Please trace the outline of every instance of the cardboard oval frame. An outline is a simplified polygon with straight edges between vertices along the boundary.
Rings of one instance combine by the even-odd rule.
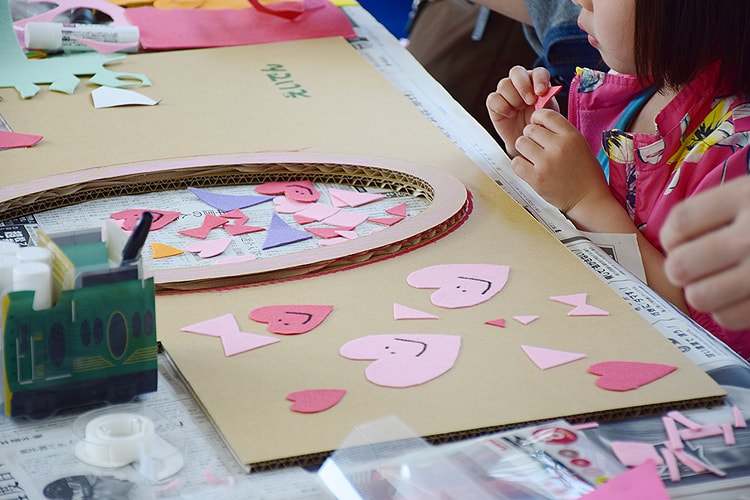
[[[302,152],[221,155],[155,160],[146,162],[100,167],[46,177],[32,182],[0,189],[0,211],[9,219],[96,199],[194,187],[200,188],[306,179],[310,181],[383,188],[427,198],[429,206],[417,215],[380,231],[336,245],[321,247],[274,257],[230,264],[153,271],[157,290],[162,292],[257,284],[326,273],[365,264],[402,253],[434,241],[459,226],[471,212],[471,199],[464,185],[454,177],[441,171],[401,160],[343,155],[331,155]]]

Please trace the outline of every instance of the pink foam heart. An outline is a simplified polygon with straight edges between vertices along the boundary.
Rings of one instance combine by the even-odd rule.
[[[257,308],[252,310],[249,314],[250,319],[259,322],[268,324],[268,331],[278,334],[289,335],[302,334],[310,331],[322,323],[331,312],[334,306],[326,305],[272,305]]]
[[[374,361],[365,369],[365,376],[371,382],[380,386],[403,388],[422,384],[442,375],[452,368],[458,356],[462,337],[453,335],[427,334],[384,334],[361,337],[348,342],[341,347],[340,354],[349,359]]]
[[[314,187],[310,181],[306,180],[299,181],[269,182],[256,187],[255,191],[260,194],[269,195],[283,194],[290,199],[301,202],[316,202],[320,197],[320,193]]]
[[[196,253],[203,258],[209,258],[214,257],[223,253],[231,242],[232,238],[219,238],[221,239],[216,239],[196,242],[192,243],[185,248],[192,253]]]
[[[596,381],[596,385],[604,389],[614,391],[627,391],[632,390],[655,381],[669,374],[678,368],[675,366],[653,363],[622,361],[607,361],[594,364],[589,367],[587,371],[592,374],[600,376]]]
[[[301,413],[318,413],[329,409],[338,404],[345,395],[347,391],[342,389],[310,389],[293,392],[287,395],[286,399],[293,402],[290,408],[293,411]]]
[[[431,300],[434,305],[447,308],[456,308],[473,306],[491,299],[494,295],[501,291],[507,282],[510,268],[505,265],[483,264],[445,264],[430,266],[411,273],[407,278],[407,284],[417,288],[438,288],[431,296]]]

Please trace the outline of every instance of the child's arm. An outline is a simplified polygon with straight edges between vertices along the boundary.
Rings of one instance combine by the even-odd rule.
[[[507,153],[512,157],[518,154],[514,145],[517,138],[521,136],[524,128],[530,122],[530,118],[535,109],[534,105],[537,101],[538,97],[543,95],[550,89],[550,74],[545,68],[540,67],[528,70],[520,66],[515,66],[510,70],[509,75],[498,83],[496,91],[488,95],[486,102],[489,114],[495,129],[505,144]],[[560,110],[557,103],[554,99],[548,104],[555,109]]]
[[[531,114],[530,123],[523,128],[523,133],[515,142],[515,148],[518,154],[512,161],[512,167],[515,173],[525,180],[542,197],[561,211],[578,228],[585,231],[605,233],[627,233],[636,234],[649,286],[682,310],[687,311],[682,289],[667,280],[664,269],[664,255],[646,240],[625,210],[612,195],[601,168],[583,135],[559,113],[548,109],[542,109]]]

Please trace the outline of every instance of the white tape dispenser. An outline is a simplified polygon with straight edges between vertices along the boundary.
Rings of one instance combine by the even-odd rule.
[[[77,440],[75,444],[75,454],[78,459],[90,465],[106,468],[117,468],[133,464],[137,471],[150,482],[159,483],[167,480],[181,470],[184,465],[184,458],[177,448],[157,434],[154,420],[144,414],[143,409],[139,407],[128,406],[126,407],[112,407],[87,413],[78,418],[74,426],[74,435]]]

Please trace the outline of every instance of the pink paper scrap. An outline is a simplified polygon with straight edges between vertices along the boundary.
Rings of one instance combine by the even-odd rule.
[[[562,90],[562,86],[551,86],[545,94],[541,96],[538,96],[537,100],[534,106],[536,110],[544,108],[549,101],[558,93]]]
[[[150,7],[137,7],[125,9],[125,14],[130,23],[139,27],[141,46],[146,49],[161,50],[247,45],[252,44],[340,36],[346,38],[357,38],[349,20],[340,8],[327,1],[319,0],[315,2],[322,7],[309,9],[292,22],[283,18],[263,13],[251,8],[237,10],[231,9],[215,10],[193,9],[181,9],[163,10]],[[222,29],[206,29],[207,26],[220,27]]]
[[[218,239],[214,239],[196,242],[192,243],[185,248],[190,252],[198,254],[202,258],[210,258],[222,254],[228,247],[231,242],[232,238],[222,238]]]
[[[647,460],[642,464],[616,476],[589,493],[582,496],[580,500],[630,500],[637,499],[660,500],[669,500],[670,497],[662,480],[655,462],[651,460]]]
[[[392,217],[390,218],[369,218],[368,220],[371,222],[387,226],[391,226],[403,220],[405,218],[401,217]]]
[[[660,451],[666,465],[672,482],[678,482],[682,479],[679,471],[679,466],[677,460],[675,456],[667,447],[663,447]]]
[[[662,458],[652,444],[648,443],[628,441],[612,441],[610,444],[612,451],[618,460],[625,466],[630,467],[637,466],[643,463],[647,460],[653,460],[656,464],[661,465],[664,463]]]
[[[702,429],[703,425],[692,420],[677,410],[667,412],[667,416],[671,418],[676,422],[688,428],[697,431]]]
[[[671,451],[675,451],[684,449],[684,445],[682,441],[678,430],[675,422],[672,418],[665,416],[661,418],[668,440],[669,446]]]
[[[323,220],[327,224],[342,227],[355,227],[366,221],[369,215],[355,212],[347,212],[341,211]]]
[[[207,214],[204,218],[201,226],[184,230],[177,231],[178,233],[187,236],[189,236],[201,239],[206,239],[211,230],[218,228],[228,223],[230,220],[210,214]]]
[[[734,422],[733,424],[735,428],[746,428],[747,424],[746,420],[741,410],[738,406],[734,405],[732,408]]]
[[[731,424],[727,423],[723,423],[721,426],[725,444],[728,446],[732,446],[736,444],[736,441],[733,428]]]
[[[5,131],[0,131],[0,149],[9,149],[14,148],[29,147],[33,146],[43,139],[43,136],[39,135],[27,134]]]
[[[721,435],[723,434],[721,427],[716,424],[709,423],[697,429],[685,428],[678,431],[681,439],[685,441],[704,438]]]

